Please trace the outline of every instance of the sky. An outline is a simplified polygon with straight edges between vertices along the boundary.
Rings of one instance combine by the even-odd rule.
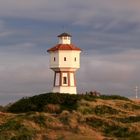
[[[83,50],[81,54],[81,67],[76,73],[78,93],[83,93],[87,91],[92,91],[96,90],[103,94],[116,94],[128,97],[135,97],[135,86],[140,86],[140,6],[140,0],[88,0],[84,1],[78,0],[23,0],[0,0],[0,104],[5,105],[23,97],[31,96],[43,93],[49,92],[52,90],[53,76],[53,72],[49,68],[49,56],[46,51],[47,49],[52,47],[58,43],[57,35],[66,32],[70,33],[72,36],[72,43]]]

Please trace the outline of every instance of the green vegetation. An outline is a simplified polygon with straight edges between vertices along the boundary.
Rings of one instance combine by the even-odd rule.
[[[104,132],[106,136],[121,137],[131,137],[136,136],[140,133],[137,131],[133,130],[129,130],[129,128],[120,124],[117,123],[111,120],[109,121],[105,120],[101,118],[93,117],[94,116],[90,117],[87,117],[86,120],[87,124],[91,125],[92,127],[100,129]]]
[[[132,103],[127,103],[123,105],[123,108],[126,109],[133,110],[138,109],[139,110],[140,109],[140,105],[130,104]]]
[[[124,97],[113,95],[108,96],[106,95],[102,95],[98,97],[93,95],[88,94],[82,95],[76,95],[53,93],[48,93],[22,99],[7,107],[6,106],[7,113],[0,115],[0,140],[62,140],[72,140],[77,139],[84,140],[96,139],[101,140],[105,139],[120,140],[131,140],[135,139],[138,140],[140,137],[140,104],[132,101]],[[2,106],[2,111],[4,108]]]
[[[117,121],[124,123],[131,123],[140,122],[140,116],[128,116],[130,117],[120,118],[116,118]]]
[[[34,122],[39,124],[41,126],[45,126],[46,117],[42,115],[38,115],[40,116],[35,116],[32,118]]]
[[[105,115],[103,114],[115,114],[119,113],[119,110],[117,110],[109,106],[103,105],[98,105],[94,107],[84,107],[79,109],[80,112],[85,115],[88,114]]]
[[[7,120],[7,122],[0,125],[0,140],[10,140],[8,139],[13,140],[32,140],[32,139],[34,135],[34,131],[32,130],[31,130],[25,126],[24,125],[21,121],[17,120],[14,118],[13,119]]]
[[[78,101],[80,101],[82,99],[89,101],[96,101],[96,99],[111,100],[124,100],[128,101],[130,99],[116,95],[112,95],[108,96],[106,95],[102,95],[99,97],[87,94],[83,95],[74,95],[66,94],[52,93],[49,93],[45,94],[38,95],[31,97],[27,98],[23,98],[12,105],[8,108],[8,112],[19,113],[27,112],[32,111],[36,111],[41,112],[45,110],[46,112],[47,110],[46,106],[49,104],[52,104],[59,105],[59,112],[57,109],[56,113],[59,113],[63,111],[61,110],[68,110],[70,111],[75,110],[77,109]]]
[[[131,101],[127,98],[122,96],[116,95],[102,95],[101,94],[100,99],[109,100],[120,100]]]
[[[5,131],[13,130],[17,130],[21,128],[22,127],[21,124],[20,125],[17,121],[13,120],[10,120],[4,124],[0,126],[0,132]]]
[[[4,107],[0,105],[0,111],[4,112],[2,111],[4,111]]]
[[[103,105],[97,105],[95,108],[95,112],[98,116],[99,113],[99,115],[104,114],[115,114],[119,113],[119,111],[109,106]]]

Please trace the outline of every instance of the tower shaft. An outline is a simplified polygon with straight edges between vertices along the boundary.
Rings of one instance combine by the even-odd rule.
[[[75,75],[75,71],[71,71],[67,70],[68,71],[54,71],[54,83],[53,92],[66,93],[74,94],[78,93],[76,91],[76,82]]]

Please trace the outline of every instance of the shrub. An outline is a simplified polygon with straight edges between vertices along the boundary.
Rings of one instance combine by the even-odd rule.
[[[49,93],[47,94],[43,94],[35,96],[28,98],[24,98],[16,102],[8,108],[8,110],[9,112],[18,113],[33,111],[43,111],[44,107],[45,106],[49,104],[59,104],[63,110],[73,110],[77,108],[77,101],[80,100],[81,96],[75,95],[65,94],[53,93]]]
[[[104,114],[115,114],[119,113],[119,111],[109,106],[103,105],[99,105],[95,107],[95,114],[99,115]]]
[[[116,118],[117,121],[124,123],[129,123],[140,122],[140,116],[128,116],[130,117],[122,118]]]
[[[133,105],[133,101],[132,103],[126,103],[120,106],[121,107],[125,109],[132,110],[140,110],[140,105],[134,104]]]
[[[140,133],[134,130],[133,132],[133,130],[129,130],[129,128],[115,123],[113,122],[106,122],[106,121],[96,117],[91,116],[93,117],[87,117],[86,119],[86,123],[91,126],[95,128],[100,128],[106,135],[107,136],[123,137],[129,137],[136,136]]]
[[[78,110],[79,112],[85,115],[90,114],[94,114],[95,113],[95,109],[90,107],[80,107]]]
[[[22,128],[23,126],[18,122],[14,120],[9,120],[9,121],[1,125],[0,126],[0,132],[4,131],[13,130],[18,130]]]
[[[15,136],[10,139],[12,140],[32,140],[32,136],[28,134],[20,134],[22,135]]]
[[[46,105],[45,105],[43,110],[44,112],[55,113],[60,113],[61,111],[60,105],[56,104],[57,105],[53,104],[48,104]]]
[[[36,111],[37,110],[37,106],[34,104],[32,102],[29,98],[24,98],[20,99],[20,100],[16,102],[7,109],[9,112],[18,113],[27,112],[32,111]]]
[[[3,112],[4,111],[4,107],[0,105],[0,112]]]
[[[109,114],[115,114],[119,113],[119,111],[109,106],[103,105],[98,105],[94,107],[92,107],[88,106],[90,107],[86,106],[80,106],[78,109],[78,111],[85,115],[88,114],[94,114],[98,115]]]
[[[126,133],[128,133],[128,128],[124,127],[121,126],[121,127],[118,125],[112,124],[114,125],[106,125],[104,129],[104,131],[106,134],[106,135],[110,136],[108,135],[112,135],[118,137],[126,137]]]
[[[135,136],[133,136],[128,138],[128,140],[140,140],[140,134],[139,134]]]
[[[8,140],[9,138],[9,136],[5,135],[1,135],[0,133],[0,140]]]
[[[27,98],[23,98],[16,102],[10,106],[9,105],[8,111],[14,113],[21,113],[25,112],[36,111],[40,112],[44,110],[44,107],[48,105],[49,104],[59,104],[62,110],[70,110],[68,111],[76,110],[78,106],[78,101],[80,101],[82,99],[89,101],[96,101],[96,99],[100,98],[106,100],[114,99],[125,100],[130,100],[126,98],[116,95],[106,96],[108,95],[103,95],[99,97],[91,95],[85,94],[87,95],[79,95],[81,94],[75,95],[66,94],[52,93],[45,93],[47,94],[42,94]]]
[[[138,105],[132,104],[132,109],[136,110],[140,110],[140,105]]]
[[[64,124],[68,124],[68,120],[70,119],[68,119],[70,115],[70,112],[65,110],[60,114],[59,120]]]
[[[41,126],[45,126],[46,124],[46,117],[42,115],[37,115],[32,117],[33,121]]]
[[[91,117],[86,117],[86,123],[91,126],[96,128],[100,127],[104,127],[103,126],[108,124],[101,119],[93,116]]]
[[[106,125],[106,127],[104,129],[104,134],[105,132],[107,136],[124,137],[123,138],[125,137],[129,137],[136,136],[140,133],[136,131],[130,131],[128,127],[125,127],[117,125],[113,124],[115,125]]]
[[[118,95],[101,95],[100,98],[106,100],[113,100],[111,99],[116,100],[120,100],[131,101],[131,100],[125,97]]]

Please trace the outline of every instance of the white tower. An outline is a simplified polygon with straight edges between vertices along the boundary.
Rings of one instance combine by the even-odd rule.
[[[55,46],[47,50],[47,51],[50,55],[50,67],[54,72],[54,84],[52,92],[65,93],[73,94],[77,94],[76,84],[75,73],[78,68],[80,68],[80,55],[81,49],[77,47],[72,44],[71,43],[71,35],[70,35],[67,33],[63,33],[59,35],[58,34],[59,42],[56,46]]]

